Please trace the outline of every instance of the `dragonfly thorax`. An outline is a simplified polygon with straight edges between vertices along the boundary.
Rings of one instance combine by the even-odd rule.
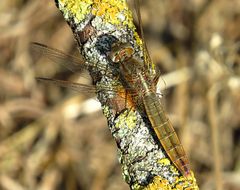
[[[114,63],[118,63],[120,67],[120,74],[122,77],[123,83],[125,84],[132,89],[141,97],[145,95],[146,93],[151,92],[155,92],[156,90],[155,86],[154,77],[147,71],[149,71],[148,67],[144,64],[144,60],[142,60],[134,55],[134,50],[130,44],[128,43],[116,43],[111,46],[113,47],[112,48],[110,54],[110,58]]]
[[[146,94],[150,92],[156,92],[156,89],[155,84],[153,80],[153,77],[149,76],[149,74],[148,72],[144,70],[144,68],[140,66],[142,64],[137,61],[137,60],[132,58],[125,62],[121,64],[120,68],[120,72],[123,77],[124,83],[125,83],[132,89],[137,93],[139,97],[143,97]]]

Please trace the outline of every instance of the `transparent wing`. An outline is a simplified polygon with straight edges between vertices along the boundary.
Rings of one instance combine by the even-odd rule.
[[[87,68],[87,65],[85,64],[85,60],[81,57],[72,56],[65,53],[61,51],[36,42],[32,42],[34,43],[31,43],[31,49],[35,52],[43,54],[45,56],[54,62],[62,65],[66,68],[73,72],[82,71],[82,70]]]
[[[108,86],[102,86],[101,84],[101,89],[96,89],[96,87],[92,85],[88,85],[77,83],[72,82],[68,81],[61,80],[48,78],[37,77],[36,80],[43,83],[53,85],[58,85],[56,86],[67,88],[76,91],[86,94],[90,94],[89,93],[93,94],[99,91],[105,91],[116,94],[126,93],[126,92],[130,95],[134,97],[134,96],[138,96],[138,93],[136,92],[132,92],[130,88],[123,88],[117,85],[115,86],[111,86],[111,88]],[[124,98],[124,96],[121,97]]]
[[[146,43],[144,39],[144,35],[142,23],[140,8],[140,5],[139,0],[134,0],[134,6],[137,17],[137,19],[140,31],[140,36],[142,40],[143,46],[143,51],[145,63],[146,64],[149,66],[152,66],[152,62],[150,56]]]
[[[37,80],[46,84],[50,84],[55,85],[66,88],[70,88],[69,89],[83,93],[94,93],[96,92],[96,88],[94,86],[88,85],[77,83],[72,82],[68,81],[60,80],[56,79],[44,78],[39,77],[35,79],[37,79]]]

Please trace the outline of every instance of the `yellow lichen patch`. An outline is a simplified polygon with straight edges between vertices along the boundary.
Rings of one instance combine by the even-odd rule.
[[[113,25],[117,27],[115,28],[126,26],[134,32],[134,37],[137,43],[141,48],[142,46],[142,41],[139,37],[136,31],[135,25],[133,23],[133,19],[132,12],[130,11],[126,2],[126,0],[59,0],[59,9],[62,11],[64,16],[66,20],[68,20],[73,17],[75,24],[81,23],[87,15],[91,13],[92,14],[96,16],[98,16],[102,18],[103,22],[112,24]]]
[[[191,175],[188,177],[187,178],[183,176],[179,177],[176,178],[176,181],[174,185],[176,187],[173,189],[180,190],[197,190],[200,188],[197,185],[196,180],[192,171],[191,170]]]
[[[199,189],[196,183],[195,179],[191,179],[194,181],[185,180],[187,179],[183,177],[176,177],[177,179],[177,183],[179,184],[170,184],[168,180],[166,179],[164,179],[159,176],[155,176],[152,182],[148,184],[148,185],[144,187],[138,184],[134,184],[132,189],[137,190],[199,190]]]
[[[166,158],[159,160],[158,163],[163,164],[164,166],[168,166],[171,168],[169,170],[174,173],[177,174],[179,172],[176,167],[172,164],[169,158]]]
[[[85,18],[87,14],[92,13],[93,15],[102,17],[104,22],[110,23],[114,25],[128,25],[128,27],[135,30],[135,27],[133,23],[133,19],[132,14],[127,5],[126,0],[59,0],[60,9],[66,14],[64,15],[72,15],[75,20],[79,23],[80,22]]]
[[[62,11],[65,18],[66,19],[68,19],[69,16],[73,17],[75,22],[78,23],[80,23],[86,16],[88,14],[91,12],[91,6],[93,3],[93,1],[91,0],[59,0],[59,7],[61,11]]]
[[[170,165],[171,162],[170,161],[168,158],[164,158],[159,160],[158,159],[158,163],[166,166],[166,165]]]
[[[105,105],[102,106],[103,114],[106,115],[104,116],[108,118],[112,115],[111,114],[109,106]]]
[[[133,18],[131,12],[128,7],[126,1],[127,0],[94,0],[94,3],[92,9],[92,14],[97,16],[101,16],[102,17],[104,22],[107,22],[111,24],[119,26],[120,25],[124,26],[127,25],[128,25],[129,28],[134,29],[135,29],[135,27],[133,23]]]
[[[169,158],[165,158],[158,160],[158,163],[163,165],[166,166],[170,166],[170,169],[168,170],[170,170],[174,173],[178,173],[178,172],[175,166],[171,164],[171,162]]]
[[[136,28],[133,22],[133,18],[132,13],[129,9],[128,4],[127,6],[126,0],[95,0],[92,9],[92,14],[97,16],[101,16],[103,19],[103,21],[114,25],[117,27],[128,26],[128,28],[134,31],[134,37],[136,41],[137,44],[141,47],[142,47],[142,41],[137,32],[136,33]]]
[[[136,125],[137,118],[135,112],[131,110],[130,111],[129,110],[125,111],[122,115],[121,113],[118,119],[118,122],[116,124],[116,128],[120,128],[122,126],[128,126],[130,128],[134,128]]]
[[[138,45],[142,48],[143,48],[142,45],[143,45],[142,40],[139,36],[137,32],[134,32],[134,38],[135,38]]]
[[[146,188],[145,186],[144,190],[171,190],[171,187],[169,183],[166,179],[162,179],[161,177],[157,176],[156,177],[155,176],[153,180]]]

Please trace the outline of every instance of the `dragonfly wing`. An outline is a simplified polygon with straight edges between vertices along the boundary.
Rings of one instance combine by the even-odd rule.
[[[40,53],[47,57],[49,59],[56,63],[60,63],[61,64],[66,68],[73,72],[81,71],[86,68],[87,68],[87,65],[85,64],[85,60],[81,57],[72,56],[65,53],[61,51],[36,42],[32,42],[34,43],[31,43],[31,49],[35,52]]]
[[[88,85],[77,83],[72,82],[68,81],[61,80],[48,78],[37,77],[36,80],[40,82],[42,82],[46,84],[56,85],[60,87],[69,88],[69,89],[83,93],[95,93],[99,91],[105,91],[109,93],[118,94],[123,94],[127,93],[133,97],[138,95],[138,93],[136,92],[132,92],[130,88],[122,88],[116,85],[117,86],[111,86],[111,88],[107,86],[102,86],[101,84],[101,89],[96,89],[96,87],[92,85]],[[125,96],[123,95],[118,97],[125,98]]]
[[[68,81],[54,79],[46,78],[42,78],[40,77],[35,79],[39,80],[38,81],[48,84],[56,85],[61,87],[68,88],[72,90],[77,91],[83,93],[94,93],[96,92],[96,88],[94,86],[88,85],[77,83],[72,82]]]
[[[137,19],[140,31],[140,37],[142,40],[143,45],[143,49],[144,59],[146,64],[152,66],[149,64],[153,64],[152,63],[148,49],[145,41],[142,22],[141,14],[140,9],[140,5],[139,0],[134,0],[134,6],[137,17]]]
[[[120,111],[125,108],[128,107],[135,108],[135,104],[133,104],[132,100],[138,98],[138,93],[136,92],[130,92],[130,89],[120,88],[122,87],[116,86],[111,86],[111,90],[108,86],[101,86],[101,89],[97,90],[94,86],[81,84],[79,83],[75,83],[67,81],[54,79],[46,78],[35,78],[39,81],[47,84],[56,85],[61,87],[68,88],[72,90],[87,94],[94,94],[99,91],[104,91],[109,94],[113,93],[112,94],[114,95],[114,98],[110,100],[109,101],[109,102],[113,108],[114,109]],[[113,102],[111,101],[115,101],[115,105]],[[130,99],[128,98],[133,97]]]

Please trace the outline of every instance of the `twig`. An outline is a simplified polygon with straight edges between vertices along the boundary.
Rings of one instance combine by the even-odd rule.
[[[222,90],[223,84],[221,83],[217,83],[211,87],[208,93],[209,111],[209,120],[211,128],[211,136],[213,149],[214,161],[214,166],[215,178],[216,188],[217,190],[221,190],[223,189],[223,185],[222,180],[223,180],[222,175],[221,162],[221,158],[219,138],[219,128],[218,121],[216,117],[216,106],[218,93]]]

